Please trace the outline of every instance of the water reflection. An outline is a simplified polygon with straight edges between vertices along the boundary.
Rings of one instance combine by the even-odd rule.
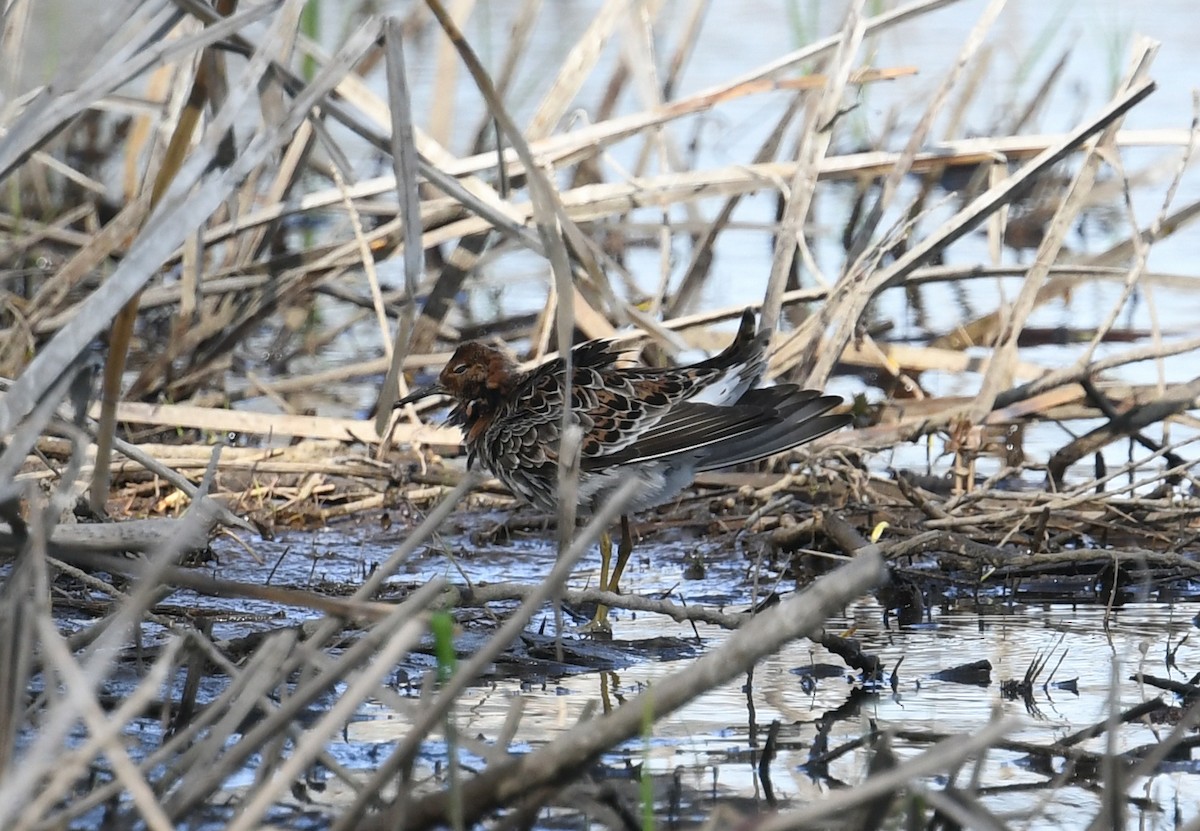
[[[779,805],[802,803],[836,787],[861,781],[871,754],[864,738],[874,729],[894,732],[890,743],[900,760],[927,749],[928,737],[976,731],[998,712],[1016,719],[1017,727],[1007,739],[1044,745],[1106,719],[1114,702],[1122,711],[1159,694],[1127,680],[1137,671],[1184,681],[1200,657],[1189,639],[1200,603],[1131,603],[1109,610],[1099,605],[1019,604],[982,612],[933,606],[927,623],[905,628],[883,626],[883,609],[875,598],[862,598],[829,623],[830,631],[853,630],[865,650],[879,655],[889,673],[898,666],[894,691],[888,683],[865,685],[823,648],[802,640],[758,664],[751,678],[743,678],[702,696],[656,725],[652,741],[634,740],[606,755],[596,773],[636,785],[642,771],[651,774],[663,799],[706,815],[716,800],[764,808],[766,796],[758,769],[771,722],[780,722],[770,781]],[[508,677],[500,673],[464,695],[454,715],[459,733],[492,741],[520,706],[519,752],[572,729],[580,720],[618,706],[688,662],[633,657],[630,664],[614,670]],[[1083,785],[1046,790],[1047,779],[1062,773],[1063,760],[1049,760],[1049,767],[1019,750],[994,750],[980,766],[985,807],[1010,818],[1041,805],[1039,817],[1075,827],[1098,809],[1099,796]],[[689,596],[724,596],[732,609],[745,600],[744,563],[712,562],[703,579],[681,582],[690,547],[664,543],[631,573],[630,592],[672,591]],[[1166,827],[1178,797],[1200,787],[1200,771],[1190,763],[1139,783],[1145,828]],[[411,714],[380,708],[349,725],[343,750],[348,764],[365,759],[364,748],[389,746],[407,733]],[[517,559],[502,552],[483,552],[468,563],[472,579],[485,582],[534,574],[554,558],[551,548],[523,542]],[[692,626],[627,611],[613,621],[620,639],[632,641],[664,637],[693,639]],[[983,658],[993,667],[986,686],[942,680],[934,676],[950,667]],[[1153,743],[1169,728],[1134,723],[1121,726],[1115,739],[1118,752]],[[1021,678],[1037,659],[1047,664],[1026,698],[1002,696],[1001,682]],[[711,648],[728,637],[723,630],[698,626],[703,648]],[[423,753],[431,773],[444,762],[444,747],[428,746]],[[433,557],[413,565],[417,572],[446,568]],[[1083,750],[1103,752],[1107,737],[1081,742]],[[1119,679],[1115,698],[1109,696],[1112,678]],[[836,667],[833,672],[809,671],[824,666]],[[1167,665],[1172,650],[1179,668]],[[430,667],[413,666],[415,677]]]

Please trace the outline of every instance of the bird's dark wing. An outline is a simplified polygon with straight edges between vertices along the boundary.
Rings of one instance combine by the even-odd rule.
[[[737,404],[725,406],[686,402],[675,405],[651,428],[640,433],[634,441],[617,451],[582,460],[583,471],[686,455],[701,470],[715,469],[767,457],[812,440],[847,423],[849,416],[825,416],[826,412],[842,402],[838,396],[823,396],[818,392],[787,385],[748,391]]]

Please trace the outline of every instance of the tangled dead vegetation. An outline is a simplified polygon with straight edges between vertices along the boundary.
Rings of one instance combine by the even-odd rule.
[[[1054,135],[1028,131],[1063,79],[1063,60],[984,137],[957,138],[987,73],[986,48],[1002,3],[989,3],[902,135],[851,142],[855,95],[912,76],[921,67],[862,65],[873,42],[954,4],[920,0],[869,17],[858,1],[832,33],[707,88],[680,93],[709,5],[637,4],[642,22],[628,26],[622,2],[603,3],[525,107],[516,82],[529,39],[549,25],[535,2],[511,12],[508,49],[494,69],[481,57],[472,24],[431,0],[405,18],[364,16],[327,53],[296,2],[125,1],[98,16],[52,82],[26,89],[6,70],[0,126],[0,328],[0,827],[150,827],[534,827],[554,813],[631,829],[678,822],[763,829],[896,824],[1004,828],[977,773],[990,753],[1019,754],[1045,791],[1079,783],[1099,796],[1093,825],[1119,828],[1130,809],[1129,786],[1195,745],[1197,685],[1145,671],[1112,679],[1108,718],[1054,741],[1017,741],[1002,717],[967,735],[867,724],[851,742],[831,744],[831,732],[902,676],[850,632],[827,631],[825,622],[860,597],[874,596],[888,626],[929,623],[946,604],[1092,603],[1100,606],[1196,597],[1195,409],[1200,381],[1176,371],[1200,351],[1200,337],[1120,323],[1136,297],[1196,290],[1196,276],[1151,271],[1148,252],[1192,223],[1200,203],[1181,204],[1198,131],[1125,129],[1124,118],[1152,95],[1156,44],[1138,41],[1106,100]],[[559,518],[521,514],[500,487],[463,471],[459,433],[410,408],[393,420],[390,405],[413,378],[435,372],[464,338],[502,338],[535,363],[580,338],[617,337],[649,364],[713,346],[719,325],[744,309],[716,265],[745,200],[764,192],[778,196],[774,219],[749,225],[773,252],[769,273],[750,292],[775,337],[768,377],[814,385],[852,383],[854,425],[764,469],[705,474],[679,502],[637,519],[635,533],[653,542],[694,536],[748,555],[726,605],[566,588],[573,569],[620,510],[617,500],[584,525],[562,523],[557,556],[536,579],[495,582],[405,576],[409,563],[454,543],[478,553],[508,536],[550,538]],[[802,637],[837,661],[847,700],[819,716],[804,773],[831,792],[808,804],[776,797],[772,762],[799,728],[750,722],[757,802],[710,804],[674,776],[643,766],[616,784],[611,756],[699,697],[742,677],[753,714],[755,666]],[[630,657],[678,661],[651,685],[553,737],[525,736],[519,696],[494,735],[464,736],[455,717],[466,691],[501,678],[555,679],[578,669],[619,666]],[[284,579],[263,553],[271,536],[370,526],[397,546],[348,580]],[[563,639],[561,607],[593,603],[688,624],[694,636],[613,645]],[[680,146],[678,130],[701,134],[705,118],[747,101],[777,105],[755,151],[724,163]],[[930,296],[965,298],[983,284],[1010,287],[995,301],[962,300],[953,325],[915,343],[894,335],[888,299],[898,295],[924,320]],[[345,764],[333,744],[363,712],[379,705],[406,717],[404,733],[359,767]],[[1108,288],[1096,326],[1044,327],[1035,312],[1093,285]],[[1061,653],[1046,653],[998,690],[1034,710],[1036,690],[1053,686]],[[537,309],[500,297],[486,277],[502,265],[522,274],[537,261]],[[38,4],[16,0],[1,19],[15,67],[40,16]],[[430,91],[413,86],[411,52],[426,47],[444,70]],[[871,761],[848,788],[829,766],[865,747]],[[454,105],[451,65],[480,106],[468,128]],[[1153,746],[1117,747],[1127,725],[1166,725]],[[946,667],[951,683],[991,685],[990,665]],[[1150,172],[1127,170],[1132,148],[1161,150]],[[1080,226],[1105,221],[1103,245],[1079,248]],[[1133,208],[1140,181],[1156,183],[1154,214]],[[970,393],[934,394],[945,376],[974,378]],[[1053,368],[1028,354],[1047,343],[1063,347]],[[632,263],[656,250],[661,274],[648,278]],[[990,256],[952,256],[984,234]],[[531,624],[551,608],[555,632]],[[568,116],[594,104],[586,125]],[[255,569],[224,572],[236,557]],[[427,120],[412,103],[433,99]]]

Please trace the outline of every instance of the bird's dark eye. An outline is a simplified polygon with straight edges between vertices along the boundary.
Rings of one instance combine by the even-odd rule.
[[[452,369],[452,373],[456,375],[460,375],[464,374],[467,370],[467,364],[459,364]]]

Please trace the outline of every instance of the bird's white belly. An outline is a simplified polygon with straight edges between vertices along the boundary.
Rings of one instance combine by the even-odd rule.
[[[627,465],[589,473],[582,477],[579,484],[579,504],[583,513],[589,513],[599,508],[607,497],[630,477],[636,477],[640,483],[622,513],[630,514],[658,506],[671,500],[692,482],[695,473],[693,464],[680,464],[677,460],[671,463],[663,462]]]

